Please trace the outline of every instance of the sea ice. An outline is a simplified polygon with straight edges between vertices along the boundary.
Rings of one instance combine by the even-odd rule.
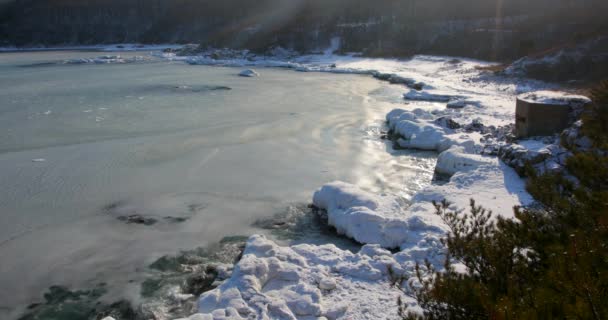
[[[239,76],[246,77],[258,77],[259,75],[260,74],[251,69],[247,69],[242,71],[239,73]]]

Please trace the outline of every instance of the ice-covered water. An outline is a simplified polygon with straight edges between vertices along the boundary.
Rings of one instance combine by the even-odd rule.
[[[312,191],[329,181],[340,180],[354,183],[371,191],[395,194],[406,200],[431,180],[435,159],[434,153],[394,150],[380,139],[385,114],[403,103],[399,96],[403,89],[365,76],[322,73],[301,73],[277,69],[261,69],[259,78],[245,78],[236,76],[242,69],[199,66],[156,60],[125,59],[127,63],[96,63],[68,64],[55,62],[100,56],[99,52],[0,53],[0,289],[0,318],[13,318],[28,304],[38,299],[43,291],[53,283],[84,288],[101,281],[107,282],[113,299],[138,296],[142,270],[152,261],[162,255],[216,241],[227,235],[252,234],[252,221],[281,211],[291,204],[311,202]],[[158,223],[150,226],[126,223],[116,218],[120,215],[138,214],[158,219]],[[188,222],[178,223],[164,217],[186,218]],[[118,53],[125,58],[133,58],[136,53]]]

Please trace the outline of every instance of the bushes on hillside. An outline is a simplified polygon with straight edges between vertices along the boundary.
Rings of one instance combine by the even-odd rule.
[[[608,215],[608,157],[603,149],[608,144],[608,83],[604,82],[593,94],[595,104],[584,118],[583,132],[593,140],[596,148],[582,152],[573,149],[574,155],[568,159],[565,173],[532,176],[529,181],[528,190],[542,206],[536,209],[514,208],[517,220],[492,218],[492,214],[472,202],[469,214],[450,210],[447,203],[436,204],[437,213],[452,230],[444,241],[447,248],[446,272],[436,272],[429,263],[417,266],[417,278],[406,292],[416,297],[424,311],[423,315],[402,312],[405,319],[608,319]],[[456,263],[464,265],[466,272],[459,272],[452,266]]]

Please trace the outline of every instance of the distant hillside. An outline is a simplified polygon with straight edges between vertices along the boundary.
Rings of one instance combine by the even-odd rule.
[[[63,45],[136,42],[141,43],[200,43],[204,45],[262,50],[278,45],[305,52],[327,47],[334,36],[341,38],[341,50],[362,52],[368,55],[389,56],[401,56],[417,53],[443,54],[506,60],[553,47],[557,44],[580,35],[606,30],[608,1],[601,0],[327,0],[48,0],[17,0],[0,5],[0,45],[30,46],[35,45]]]

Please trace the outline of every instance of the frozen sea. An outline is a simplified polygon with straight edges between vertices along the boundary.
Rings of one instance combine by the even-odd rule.
[[[328,181],[341,180],[356,184],[372,192],[396,195],[405,201],[431,181],[436,157],[435,153],[394,150],[380,138],[386,113],[405,104],[401,97],[405,88],[361,75],[301,72],[280,69],[260,68],[258,78],[237,77],[240,68],[194,66],[147,57],[143,61],[133,58],[141,53],[118,53],[127,63],[60,63],[66,60],[94,58],[115,53],[77,51],[0,53],[0,318],[16,318],[28,304],[39,300],[47,287],[57,284],[84,289],[102,281],[108,283],[113,301],[121,297],[136,299],[145,267],[160,256],[218,241],[225,236],[261,233],[250,225],[257,219],[271,216],[294,204],[309,204],[313,191]],[[155,225],[127,224],[117,216],[137,214],[158,219]],[[169,222],[166,217],[188,219],[183,223]]]

